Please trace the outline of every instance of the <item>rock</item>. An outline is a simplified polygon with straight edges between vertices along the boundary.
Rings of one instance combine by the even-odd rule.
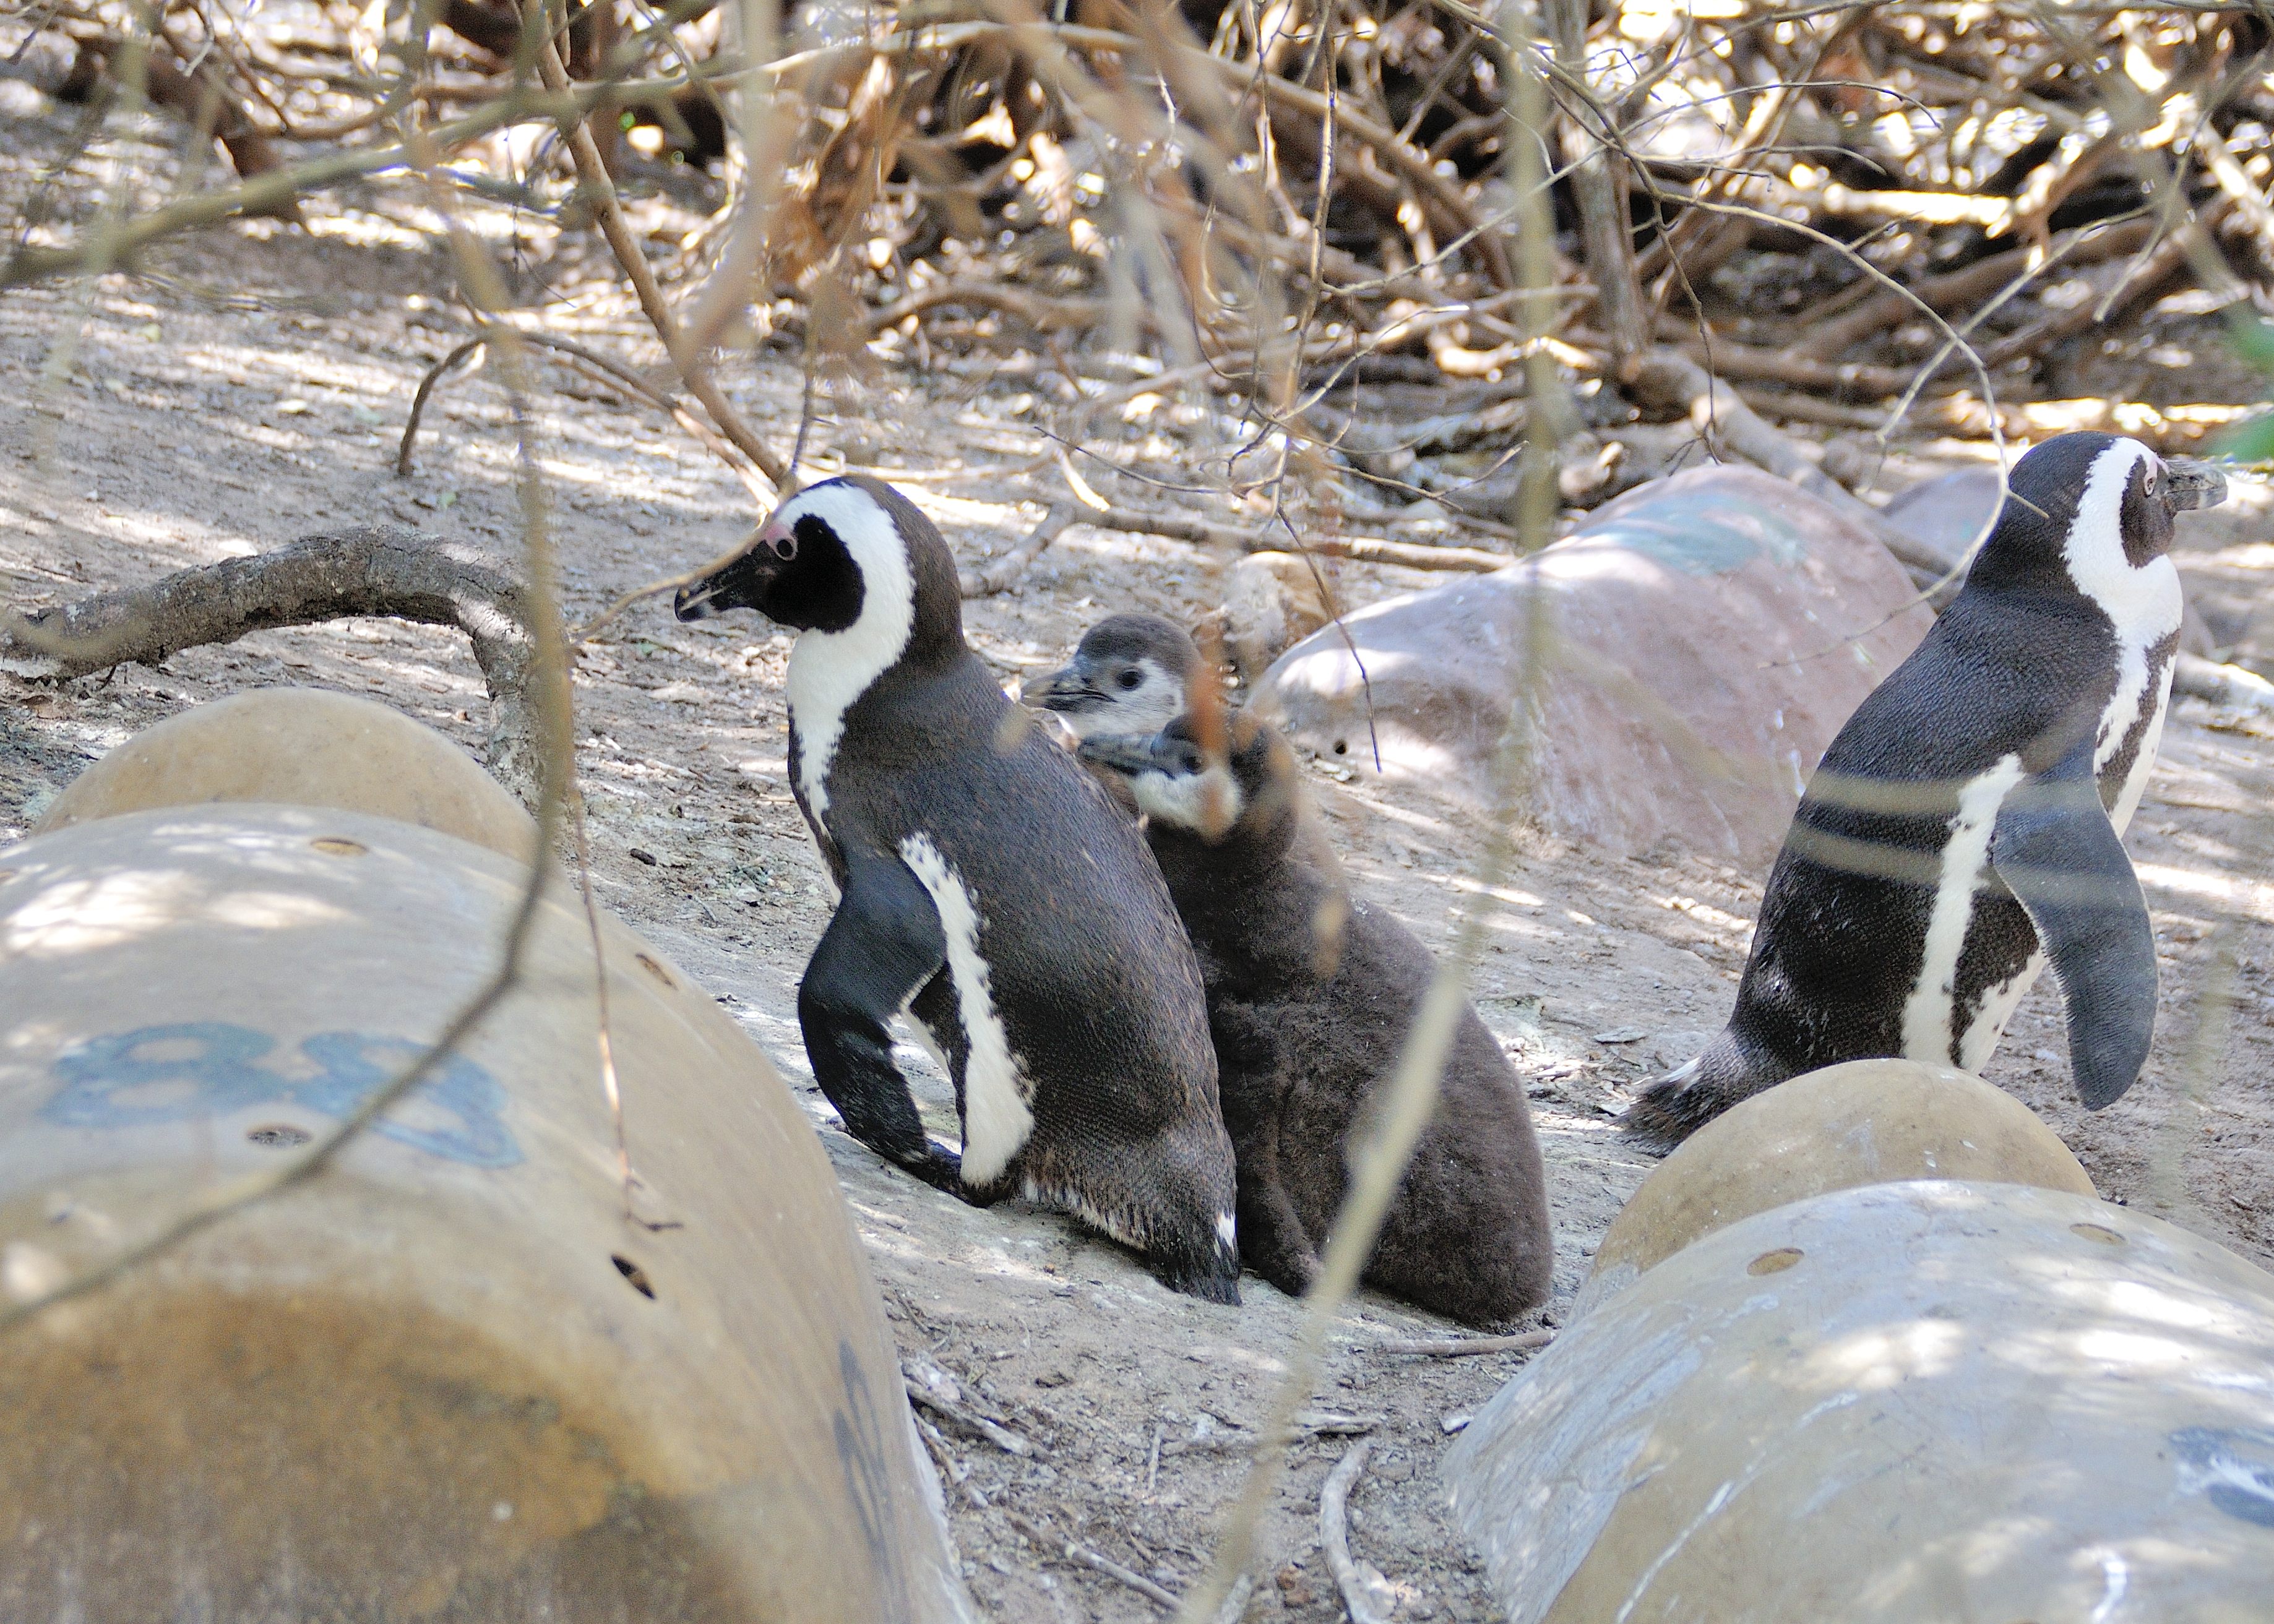
[[[1898,1058],[1849,1062],[1797,1077],[1743,1101],[1684,1141],[1646,1178],[1618,1215],[1599,1247],[1576,1312],[1586,1312],[1686,1246],[1755,1213],[1831,1191],[1867,1184],[1924,1178],[2029,1184],[2090,1198],[2097,1193],[2087,1174],[2056,1133],[2020,1101],[1968,1072]]]
[[[1862,514],[1849,514],[1755,469],[1727,466],[1688,471],[1629,492],[1529,563],[1389,599],[1344,618],[1359,661],[1331,627],[1289,650],[1268,671],[1257,693],[1299,748],[1364,775],[1380,770],[1482,809],[1496,804],[1495,757],[1515,692],[1530,682],[1532,748],[1517,807],[1551,833],[1641,852],[1671,834],[1700,853],[1758,867],[1780,846],[1807,773],[1857,703],[1922,637],[1931,618]],[[1526,625],[1533,589],[1555,635],[1534,665]]]
[[[2002,480],[1996,468],[1966,468],[1916,482],[1892,497],[1879,511],[1883,521],[1918,543],[1946,572],[1961,565],[1995,515],[2002,495]]]
[[[1266,551],[1247,554],[1232,566],[1226,578],[1224,609],[1224,646],[1244,682],[1254,683],[1275,658],[1293,643],[1327,624],[1332,617],[1327,594],[1320,590],[1322,577],[1330,590],[1334,580],[1326,560],[1313,561],[1293,553]]]
[[[494,1624],[969,1621],[869,1267],[814,1131],[767,1059],[685,973],[617,922],[603,921],[614,1041],[644,1222],[629,1218],[597,1060],[594,947],[573,889],[558,883],[538,908],[519,983],[422,1086],[316,1177],[197,1232],[131,1274],[0,1337],[0,1613],[10,1618],[481,1620]],[[526,873],[522,862],[410,823],[322,807],[207,803],[116,813],[30,838],[1,861],[0,1282],[16,1301],[85,1270],[329,1133],[432,1039],[490,976]]]
[[[1756,1214],[1697,1242],[1569,1326],[1478,1414],[1444,1466],[1455,1520],[1480,1551],[1509,1624],[1767,1624],[2133,1619],[2178,1624],[2242,1624],[2265,1616],[2274,1530],[2274,1277],[2225,1249],[2162,1222],[2074,1194],[2014,1184],[1933,1181],[1863,1185]]]

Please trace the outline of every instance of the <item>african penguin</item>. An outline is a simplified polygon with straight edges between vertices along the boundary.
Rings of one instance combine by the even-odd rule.
[[[1218,1061],[1220,1094],[1239,1166],[1239,1239],[1243,1262],[1290,1294],[1307,1289],[1345,1191],[1350,1140],[1362,1130],[1374,1088],[1392,1076],[1436,968],[1427,949],[1390,914],[1350,897],[1337,863],[1310,861],[1300,831],[1308,821],[1293,756],[1275,729],[1248,713],[1180,717],[1152,738],[1092,737],[1081,747],[1083,756],[1126,775],[1147,821],[1148,838],[1200,956]],[[1439,1110],[1420,1139],[1363,1277],[1378,1289],[1473,1325],[1504,1321],[1539,1304],[1548,1291],[1554,1252],[1542,1162],[1520,1079],[1472,1009],[1465,1008],[1444,1068]]]
[[[1148,738],[1187,709],[1188,693],[1214,676],[1193,638],[1181,628],[1162,616],[1142,613],[1118,613],[1098,622],[1084,635],[1068,665],[1027,687],[1023,698],[1058,714],[1081,740],[1100,733]]]
[[[1011,1194],[1065,1208],[1144,1253],[1166,1285],[1213,1301],[1237,1302],[1234,1182],[1195,957],[1153,861],[1096,782],[1018,714],[964,639],[953,556],[931,523],[897,491],[868,477],[817,483],[783,503],[735,560],[677,596],[681,620],[748,607],[799,631],[787,668],[792,788],[842,896],[799,987],[799,1018],[817,1079],[856,1139],[930,1182],[983,1203]],[[890,1051],[889,1021],[904,1009],[926,1030],[949,1063],[965,1133],[960,1157],[930,1140]]]
[[[1171,721],[1206,705],[1213,714],[1226,703],[1220,677],[1188,632],[1171,620],[1151,613],[1123,612],[1102,620],[1083,635],[1066,665],[1039,679],[1025,689],[1025,702],[1042,707],[1063,722],[1077,741],[1094,737],[1149,738]],[[1295,838],[1295,858],[1340,881],[1341,866],[1324,830],[1305,802]],[[1090,762],[1117,801],[1133,815],[1139,813],[1126,775]]]
[[[2224,478],[2202,464],[2167,464],[2135,440],[2074,432],[2046,441],[2014,465],[2006,504],[1959,592],[1919,646],[1858,708],[1826,752],[1772,870],[1731,1020],[1702,1054],[1649,1087],[1623,1120],[1638,1135],[1677,1140],[1740,1101],[1799,1073],[1851,1059],[1894,1056],[1977,1071],[1991,1055],[2020,998],[2049,959],[2064,994],[2073,1076],[2084,1104],[2097,1110],[2121,1096],[2143,1067],[2152,1034],[2158,981],[2153,939],[2142,893],[2120,839],[2143,793],[2164,723],[2182,612],[2180,581],[2169,556],[2175,511],[2220,500]]]

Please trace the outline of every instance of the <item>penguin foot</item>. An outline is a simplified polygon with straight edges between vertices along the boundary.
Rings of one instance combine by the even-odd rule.
[[[1182,1214],[1156,1213],[1150,1223],[1141,1222],[1128,1232],[1116,1234],[1118,1239],[1139,1245],[1147,1267],[1170,1290],[1214,1303],[1237,1306],[1240,1301],[1239,1281],[1242,1267],[1232,1216],[1227,1213],[1212,1230],[1184,1220]]]
[[[1719,1086],[1708,1061],[1713,1059],[1713,1048],[1651,1084],[1619,1118],[1619,1132],[1642,1147],[1663,1155],[1742,1099]]]
[[[961,1177],[960,1155],[937,1142],[927,1140],[925,1154],[919,1157],[899,1160],[899,1165],[926,1184],[941,1192],[968,1199]]]
[[[1669,1153],[1711,1117],[1709,1113],[1701,1115],[1681,1098],[1682,1089],[1663,1080],[1652,1086],[1616,1119],[1621,1134],[1644,1149],[1661,1154]]]

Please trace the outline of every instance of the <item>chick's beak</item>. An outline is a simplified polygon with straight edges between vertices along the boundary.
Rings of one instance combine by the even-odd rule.
[[[1091,696],[1092,691],[1083,680],[1077,666],[1071,665],[1039,677],[1021,688],[1022,703],[1056,710],[1073,710],[1083,697]]]
[[[1080,743],[1076,753],[1081,760],[1133,777],[1158,766],[1155,752],[1156,739],[1150,736],[1118,734],[1093,737]]]

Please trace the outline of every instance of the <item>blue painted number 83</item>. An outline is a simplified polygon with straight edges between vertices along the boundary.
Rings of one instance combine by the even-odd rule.
[[[313,1034],[298,1044],[299,1054],[316,1071],[305,1079],[282,1076],[258,1064],[275,1046],[270,1034],[224,1022],[189,1022],[158,1025],[85,1041],[56,1056],[51,1070],[63,1085],[40,1111],[46,1120],[72,1127],[112,1128],[160,1124],[288,1100],[335,1118],[345,1118],[426,1047],[400,1037],[341,1032]],[[380,1118],[373,1131],[429,1154],[478,1167],[501,1168],[521,1162],[523,1154],[501,1117],[506,1091],[486,1069],[460,1055],[441,1059],[403,1104],[425,1107],[416,1123]]]

